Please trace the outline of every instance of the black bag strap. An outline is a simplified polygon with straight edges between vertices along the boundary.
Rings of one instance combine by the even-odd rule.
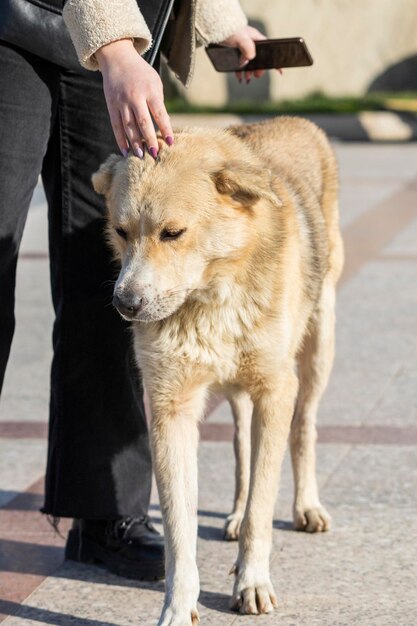
[[[144,58],[150,65],[154,64],[158,54],[163,36],[170,16],[172,12],[175,0],[146,0],[137,2],[146,23],[152,35],[152,47],[145,53]]]

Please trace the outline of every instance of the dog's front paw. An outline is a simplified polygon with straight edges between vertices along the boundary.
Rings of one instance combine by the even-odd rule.
[[[228,516],[226,520],[225,528],[224,533],[224,538],[228,541],[236,541],[239,537],[240,529],[244,514],[238,512],[234,512]]]
[[[243,614],[264,614],[271,613],[278,605],[277,599],[271,582],[268,577],[257,577],[246,570],[245,574],[237,574],[232,598],[230,602],[230,608]]]
[[[294,506],[294,528],[297,530],[313,533],[318,532],[324,532],[330,529],[331,521],[330,516],[322,505],[318,504],[317,506],[307,507],[302,507]]]
[[[180,611],[170,607],[167,607],[163,612],[159,622],[158,621],[158,626],[197,626],[200,620],[198,612],[196,608],[192,609],[191,611],[183,610]]]

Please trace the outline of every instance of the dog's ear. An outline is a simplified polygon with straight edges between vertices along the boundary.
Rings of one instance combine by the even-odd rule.
[[[118,155],[113,154],[108,157],[108,159],[100,166],[99,170],[92,175],[92,182],[94,190],[99,194],[106,196],[110,190],[116,168],[117,164],[124,158]]]
[[[267,168],[262,169],[244,161],[233,161],[227,163],[224,168],[211,174],[212,179],[218,192],[223,195],[228,195],[234,200],[242,206],[249,208],[262,198],[267,199],[276,204],[282,204],[272,190],[271,185],[271,173]]]

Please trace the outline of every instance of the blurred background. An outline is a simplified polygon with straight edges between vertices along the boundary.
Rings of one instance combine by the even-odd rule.
[[[166,77],[170,97],[182,96],[189,105],[220,107],[258,102],[306,99],[312,101],[310,107],[327,109],[330,105],[325,99],[350,99],[343,107],[352,106],[352,100],[366,100],[369,106],[383,108],[385,98],[375,98],[376,94],[398,94],[411,96],[410,92],[417,92],[417,0],[241,0],[242,5],[252,24],[272,38],[303,36],[315,61],[313,67],[285,70],[285,81],[276,72],[269,72],[261,79],[252,81],[250,85],[239,85],[232,75],[220,74],[215,72],[203,49],[199,50],[194,78],[191,86],[187,91],[178,87],[178,81],[173,82]]]

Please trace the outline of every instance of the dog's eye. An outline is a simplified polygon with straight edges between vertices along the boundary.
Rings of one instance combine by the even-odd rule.
[[[127,235],[126,231],[121,228],[115,228],[116,232],[119,236],[125,240],[127,239]]]
[[[185,228],[177,230],[167,229],[162,230],[160,234],[160,238],[162,241],[167,240],[174,240],[179,238],[186,230],[186,228]]]

